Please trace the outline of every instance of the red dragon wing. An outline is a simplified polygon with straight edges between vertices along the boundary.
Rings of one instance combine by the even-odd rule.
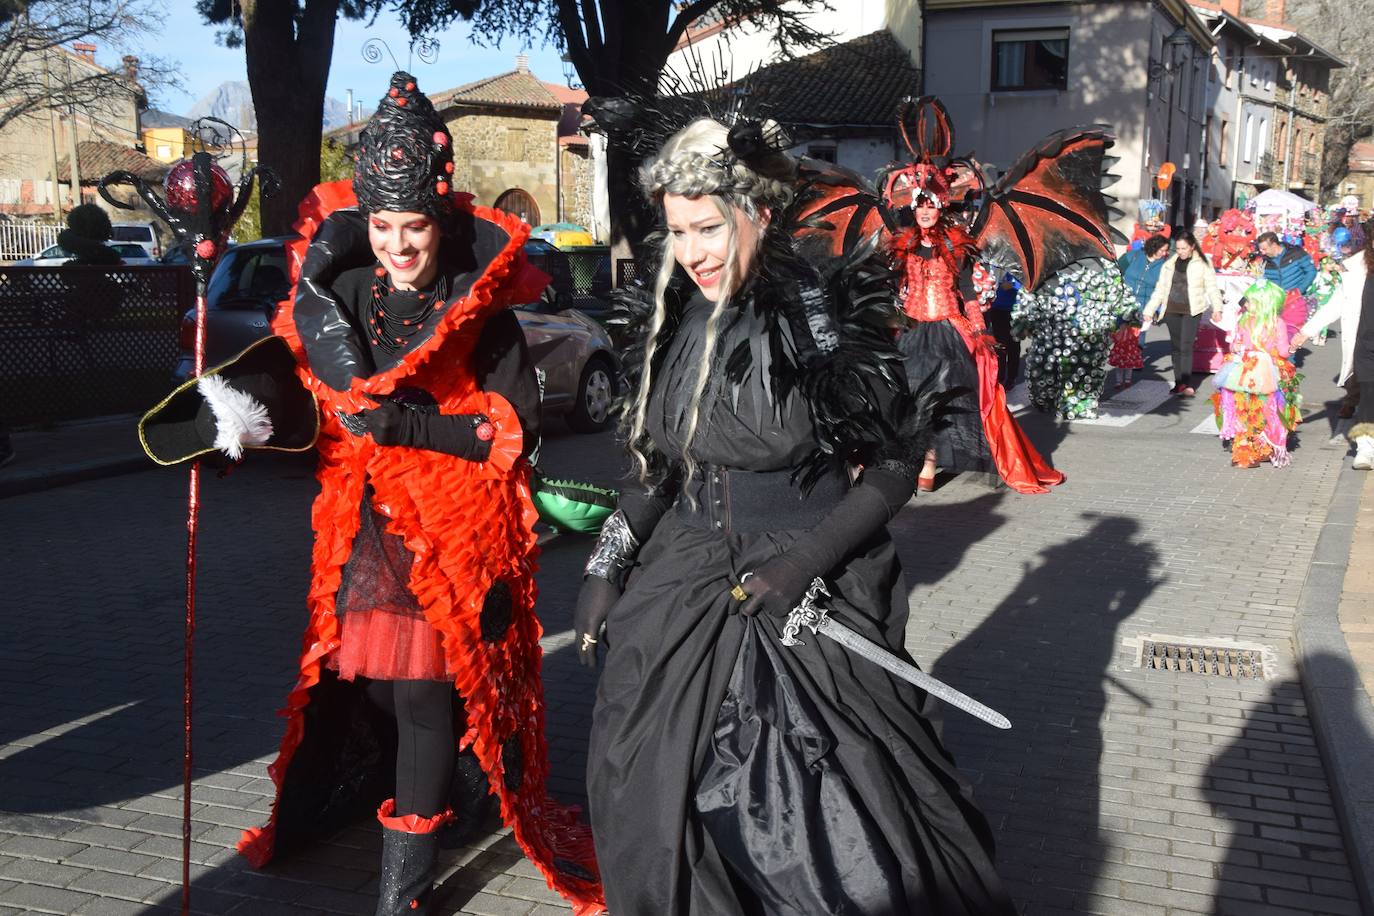
[[[1101,189],[1117,179],[1107,171],[1116,160],[1105,155],[1115,140],[1109,129],[1101,125],[1055,132],[1026,154],[998,181],[974,223],[974,234],[982,259],[1011,272],[1029,289],[1036,289],[1043,280],[1074,261],[1092,257],[1115,258],[1114,242],[1126,240],[1109,223],[1118,212],[1110,205],[1115,201]]]
[[[800,167],[797,193],[786,215],[794,227],[793,234],[800,241],[806,243],[818,242],[824,244],[829,255],[838,256],[852,250],[860,240],[885,229],[883,216],[875,189],[857,173],[832,164],[804,158]]]

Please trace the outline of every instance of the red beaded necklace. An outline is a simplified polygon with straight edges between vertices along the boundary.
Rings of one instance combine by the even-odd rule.
[[[448,294],[448,278],[441,273],[430,287],[415,294],[420,305],[419,310],[401,317],[387,311],[388,297],[398,292],[390,283],[385,269],[379,265],[374,271],[369,308],[369,322],[367,330],[372,343],[390,352],[398,351],[420,330],[435,311],[443,306]]]

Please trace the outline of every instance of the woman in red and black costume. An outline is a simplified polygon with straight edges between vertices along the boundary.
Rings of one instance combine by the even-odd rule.
[[[441,829],[457,809],[477,809],[491,792],[521,848],[580,913],[598,912],[602,897],[588,829],[577,822],[577,812],[547,798],[539,623],[534,615],[536,550],[526,457],[539,442],[538,383],[511,304],[533,300],[547,279],[523,258],[528,227],[515,216],[476,206],[452,189],[451,135],[411,75],[399,71],[363,136],[354,180],[318,186],[300,206],[299,241],[288,246],[295,288],[273,325],[297,356],[299,377],[323,405],[308,624],[297,685],[288,698],[286,735],[270,772],[279,790],[268,825],[245,832],[238,849],[257,866],[375,807],[384,832],[378,914],[425,912]]]
[[[889,172],[885,180],[883,198],[890,215],[899,225],[889,242],[902,290],[902,306],[911,323],[898,340],[909,380],[915,384],[944,364],[950,385],[964,390],[952,402],[951,422],[936,434],[936,446],[926,453],[917,488],[932,491],[937,467],[958,471],[996,472],[1010,486],[1022,493],[1041,493],[1064,480],[1038,453],[1007,410],[1004,391],[997,382],[998,364],[991,337],[986,333],[977,291],[972,284],[977,250],[974,239],[948,216],[953,171],[927,158]]]

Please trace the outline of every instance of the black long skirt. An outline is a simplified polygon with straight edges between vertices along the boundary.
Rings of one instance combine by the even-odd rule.
[[[950,321],[915,321],[898,337],[898,347],[903,357],[907,377],[914,388],[943,365],[948,387],[961,389],[961,393],[951,400],[947,423],[937,432],[934,447],[938,465],[950,471],[996,473],[997,469],[989,448],[983,427],[979,395],[980,388],[977,364],[964,339]]]
[[[862,914],[866,916],[996,914],[1015,912],[993,868],[991,831],[931,723],[929,696],[824,638],[803,632],[804,647],[781,646],[781,620],[765,615],[743,618],[728,591],[741,574],[787,547],[796,533],[722,534],[668,515],[641,551],[642,564],[608,619],[608,651],[595,705],[588,772],[590,813],[609,909],[616,916],[728,916],[732,914]],[[831,583],[836,618],[902,657],[908,598],[893,546],[884,532]]]

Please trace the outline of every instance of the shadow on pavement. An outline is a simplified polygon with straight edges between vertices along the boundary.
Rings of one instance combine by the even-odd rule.
[[[1013,729],[1001,732],[955,710],[944,711],[944,738],[961,769],[974,781],[975,797],[990,819],[998,839],[997,866],[1013,895],[1035,911],[1040,904],[1067,909],[1076,896],[1091,895],[1107,858],[1100,805],[1103,794],[1099,775],[1104,747],[1100,724],[1107,702],[1107,672],[1119,642],[1118,628],[1156,588],[1157,550],[1139,538],[1138,522],[1125,517],[1088,515],[1094,521],[1088,532],[1040,552],[1037,561],[1028,562],[1017,586],[979,626],[941,656],[931,673],[1009,716]]]
[[[1216,916],[1246,916],[1266,907],[1285,907],[1310,913],[1359,914],[1361,910],[1322,761],[1312,733],[1303,685],[1295,679],[1272,683],[1269,693],[1249,710],[1239,735],[1214,757],[1202,782],[1202,794],[1215,814],[1232,822],[1226,857],[1217,874],[1213,911]],[[1358,680],[1358,675],[1346,659],[1331,654],[1318,654],[1303,660],[1303,669]],[[1325,714],[1364,731],[1358,717],[1344,710]],[[1341,736],[1352,746],[1367,747],[1372,738],[1369,734]],[[1340,702],[1364,693],[1327,691]]]

